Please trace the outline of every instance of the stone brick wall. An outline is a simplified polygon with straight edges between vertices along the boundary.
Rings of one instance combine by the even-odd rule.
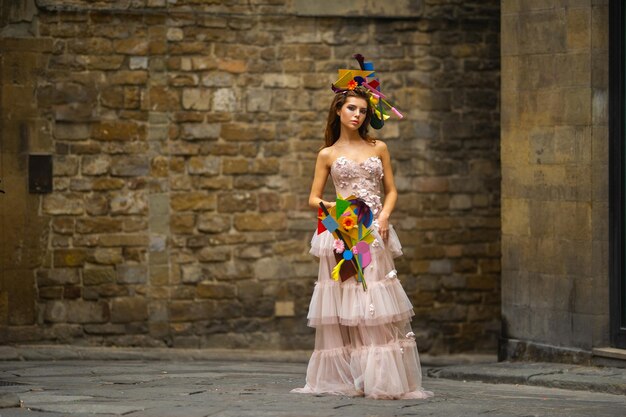
[[[594,346],[608,345],[608,134],[607,129],[608,81],[608,1],[588,1],[560,5],[527,1],[502,1],[502,297],[504,356],[523,356],[527,347],[534,344],[590,350]]]
[[[332,10],[299,9],[297,1],[278,0],[221,2],[189,0],[67,1],[37,0],[37,13],[14,41],[18,45],[35,40],[43,45],[38,69],[30,75],[34,87],[28,96],[13,96],[11,102],[29,101],[41,125],[33,130],[49,144],[44,151],[54,155],[54,193],[41,197],[37,220],[43,223],[44,252],[40,264],[29,271],[34,296],[18,298],[3,286],[0,290],[10,299],[0,333],[2,342],[53,342],[133,346],[312,348],[313,334],[305,318],[318,266],[307,250],[316,215],[306,206],[317,148],[321,146],[326,113],[337,68],[356,65],[351,55],[358,51],[375,62],[383,85],[407,118],[389,122],[380,134],[391,149],[400,197],[393,219],[406,253],[398,262],[399,275],[416,308],[415,328],[421,350],[433,353],[494,350],[499,329],[500,220],[499,127],[499,6],[497,1],[468,2],[424,0],[409,8],[401,1],[386,15],[373,17],[359,9],[349,18],[333,16]],[[18,304],[32,304],[32,319],[17,323],[9,319]],[[14,84],[3,78],[3,98]],[[2,113],[5,120],[10,102],[4,98]],[[10,201],[5,222],[11,222]]]

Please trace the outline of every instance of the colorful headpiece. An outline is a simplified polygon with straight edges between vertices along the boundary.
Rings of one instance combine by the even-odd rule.
[[[344,93],[349,90],[353,90],[358,86],[366,87],[369,93],[369,100],[373,109],[374,109],[370,123],[374,129],[379,129],[383,127],[384,123],[390,116],[385,110],[384,104],[395,114],[400,118],[404,117],[394,106],[390,104],[386,96],[380,90],[380,82],[375,76],[374,67],[372,62],[365,62],[364,57],[360,54],[355,54],[353,57],[359,62],[360,70],[342,69],[338,69],[338,80],[333,83],[331,88],[336,93]]]

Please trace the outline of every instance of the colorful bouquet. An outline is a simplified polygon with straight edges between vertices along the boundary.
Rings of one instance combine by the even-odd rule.
[[[318,235],[327,229],[335,238],[333,249],[337,263],[332,272],[332,278],[337,281],[340,277],[343,282],[352,277],[362,283],[363,289],[367,289],[363,271],[371,262],[370,244],[375,240],[371,227],[373,220],[373,215],[368,205],[362,200],[353,196],[344,199],[338,195],[335,207],[328,209],[320,202],[318,229]]]

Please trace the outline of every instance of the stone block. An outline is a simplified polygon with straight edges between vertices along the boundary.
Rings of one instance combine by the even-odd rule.
[[[159,194],[150,194],[148,197],[150,216],[163,216],[169,214],[169,195],[165,193]]]
[[[220,135],[220,124],[216,123],[208,123],[200,124],[196,123],[192,124],[184,123],[186,124],[182,124],[181,138],[187,140],[196,140],[217,139]]]
[[[198,255],[198,259],[202,262],[221,262],[230,260],[231,256],[231,249],[226,247],[227,248],[213,247],[206,247],[201,250]]]
[[[205,278],[209,280],[240,280],[252,278],[252,272],[250,264],[246,262],[238,262],[234,260],[225,262],[215,262],[211,264],[210,268],[206,268],[205,273],[206,277]]]
[[[146,195],[141,192],[131,191],[125,191],[113,194],[110,202],[111,214],[145,214],[147,211],[147,206]]]
[[[169,302],[168,307],[168,314],[171,322],[184,322],[211,319],[216,309],[215,301],[211,300],[194,301],[180,300],[174,300]]]
[[[170,218],[170,231],[173,233],[193,233],[195,222],[195,215],[191,214],[180,214],[176,213],[178,214],[173,214]]]
[[[144,321],[148,319],[148,303],[146,299],[140,296],[136,296],[132,297],[124,297],[116,298],[111,301],[111,323],[126,323],[140,321]]]
[[[197,289],[197,295],[199,298],[222,299],[231,299],[236,297],[236,287],[231,284],[222,283],[207,281],[203,281],[198,284]]]
[[[182,94],[182,105],[184,109],[189,110],[209,110],[211,107],[212,92],[206,89],[192,88],[184,88]]]
[[[472,275],[467,277],[467,288],[474,290],[495,290],[498,286],[498,277],[495,275],[491,276],[485,275]]]
[[[76,194],[70,194],[52,193],[44,196],[42,206],[44,213],[52,215],[72,215],[83,214],[84,210],[84,202],[80,195]]]
[[[137,37],[132,37],[124,39],[117,39],[113,41],[113,47],[115,52],[127,55],[146,55],[148,52],[148,40]]]
[[[164,222],[157,222],[158,217],[151,219],[151,226],[155,223],[157,227],[153,228],[151,227],[151,232],[149,240],[149,249],[151,253],[160,253],[165,251],[167,243],[167,234],[158,234],[159,230],[154,229],[161,229],[162,233],[167,233],[167,227],[162,227],[159,225],[163,224],[166,226],[167,217],[164,217]]]
[[[452,271],[452,264],[450,260],[446,259],[439,260],[431,260],[429,263],[428,273],[433,274],[450,274]]]
[[[471,208],[472,206],[471,196],[464,194],[456,194],[451,197],[450,201],[449,206],[451,210],[466,210]]]
[[[290,74],[267,73],[262,76],[263,84],[265,87],[276,88],[299,88],[301,85],[301,80],[299,76]]]
[[[416,178],[413,182],[415,185],[415,190],[419,192],[428,193],[442,193],[448,191],[448,179],[445,177],[424,177],[422,178]]]
[[[557,215],[555,208],[556,208],[554,203],[549,201],[529,201],[529,216],[528,220],[530,229],[530,235],[536,237],[555,237],[555,230],[554,226],[555,222],[555,218]]]
[[[55,123],[53,130],[53,135],[56,139],[61,140],[84,140],[88,138],[90,133],[90,128],[88,124],[76,123]]]
[[[527,14],[520,14],[518,18],[519,22],[518,31],[524,36],[519,36],[519,52],[522,54],[539,54],[543,53],[547,54],[562,53],[566,51],[567,43],[567,36],[565,12],[564,9],[557,8],[553,9],[548,9]]]
[[[147,282],[147,267],[144,265],[118,265],[116,269],[117,269],[117,282],[123,284],[142,284]]]
[[[281,197],[278,193],[268,192],[258,193],[259,211],[262,212],[270,212],[282,207],[281,204]]]
[[[202,232],[209,233],[219,233],[228,231],[231,227],[231,221],[230,216],[226,215],[220,215],[212,213],[201,214],[198,218],[198,230]]]
[[[49,323],[64,323],[67,318],[67,310],[65,305],[63,301],[52,301],[45,304],[44,320]]]
[[[591,126],[557,126],[554,130],[554,156],[555,162],[562,163],[587,163],[591,160],[592,150]]]
[[[282,265],[274,258],[263,258],[265,259],[260,259],[254,263],[254,276],[258,279],[263,280],[267,280],[276,279],[280,276],[286,276],[285,268],[288,265]]]
[[[111,161],[110,170],[113,176],[131,177],[148,175],[150,171],[150,163],[149,158],[145,155],[128,155],[126,156],[117,156]]]
[[[103,121],[93,125],[91,135],[94,139],[106,141],[122,141],[145,140],[146,136],[146,127],[138,124],[134,122],[117,120],[119,121]]]
[[[142,56],[133,56],[129,58],[129,68],[132,70],[147,69],[148,67],[148,57]]]
[[[85,234],[98,233],[114,233],[122,231],[122,220],[118,218],[100,217],[89,217],[87,218],[78,218],[76,221],[76,232]]]
[[[59,286],[55,286],[53,287],[43,287],[38,289],[39,300],[47,300],[62,299],[64,292],[64,288]],[[0,311],[3,303],[0,299]],[[2,316],[2,310],[0,312],[0,321]],[[2,296],[0,292],[0,297]]]
[[[90,301],[74,300],[65,302],[66,314],[66,319],[68,323],[104,323],[109,321],[110,315],[109,304],[103,301]]]
[[[110,284],[114,283],[116,280],[116,271],[112,268],[85,268],[83,271],[83,285],[89,286],[93,285]]]
[[[592,206],[592,240],[597,241],[608,242],[609,236],[609,207],[608,202],[594,202]]]
[[[108,247],[127,247],[138,246],[147,247],[149,243],[148,235],[138,234],[108,234],[99,236],[97,241],[101,246]]]
[[[265,213],[261,214],[255,213],[243,213],[241,214],[235,214],[234,223],[235,228],[240,231],[258,231],[281,230],[286,227],[286,216],[282,213]]]
[[[595,91],[588,87],[578,87],[574,88],[560,89],[558,98],[553,109],[556,115],[555,121],[557,124],[576,125],[589,125],[592,120],[592,115],[595,120],[596,115],[606,114],[606,97],[601,94],[597,97],[594,95]],[[596,107],[596,102],[603,103]]]
[[[197,192],[188,192],[186,193],[176,193],[171,195],[170,206],[173,211],[201,211],[214,210],[216,207],[216,197],[213,193]]]
[[[295,317],[295,306],[293,301],[275,301],[275,310],[274,315],[277,317]]]
[[[248,67],[247,61],[238,59],[217,59],[217,69],[223,71],[230,73],[239,74],[245,73]]]
[[[182,41],[184,38],[184,33],[182,29],[174,27],[169,27],[167,31],[166,37],[168,41],[176,42],[177,41]]]
[[[262,159],[254,159],[252,164],[251,171],[252,173],[262,175],[275,174],[279,174],[280,167],[279,162],[277,158],[264,158]]]
[[[152,265],[150,268],[150,279],[149,281],[151,286],[163,286],[169,284],[169,277],[170,273],[168,265]]]
[[[246,105],[246,110],[249,112],[266,112],[270,111],[272,103],[272,92],[269,90],[256,88],[252,88],[247,90]]]
[[[230,193],[222,193],[218,195],[218,203],[217,208],[219,212],[227,213],[236,212],[249,211],[257,209],[257,199],[256,195],[248,192],[232,192]]]
[[[83,249],[58,249],[53,252],[53,262],[55,267],[74,267],[83,266],[85,262],[86,256],[86,251]]]
[[[230,88],[218,88],[213,94],[213,102],[211,108],[214,112],[232,112],[237,111],[237,96],[234,90]]]
[[[205,279],[205,274],[202,268],[198,265],[182,265],[181,268],[182,282],[186,284],[191,284],[199,282]]]
[[[222,125],[220,135],[223,139],[233,141],[247,141],[254,140],[259,138],[259,126],[257,125],[238,123],[228,123]]]
[[[265,178],[257,175],[239,175],[233,178],[233,188],[240,190],[255,190],[260,188],[264,186],[267,182]]]
[[[39,270],[36,274],[37,278],[37,286],[41,288],[42,287],[63,285],[72,284],[78,284],[80,280],[79,270],[75,268],[58,268],[54,269]]]
[[[594,52],[603,51],[607,51],[609,44],[608,40],[609,36],[609,32],[607,29],[609,26],[609,18],[608,5],[598,5],[591,8],[591,48]]]
[[[502,215],[502,233],[505,234],[520,236],[526,236],[530,234],[529,219],[529,201],[522,199],[503,198],[501,211]]]
[[[592,106],[591,117],[593,125],[606,125],[608,122],[608,90],[605,88],[597,88],[592,90],[591,94],[592,100]],[[581,102],[588,97],[582,92],[580,92],[581,98],[580,97]]]
[[[213,156],[199,156],[195,157],[191,157],[188,162],[188,171],[190,174],[203,175],[218,175],[220,171],[220,158]]]
[[[82,161],[81,166],[81,173],[84,175],[102,175],[108,173],[111,165],[111,160],[110,156],[106,155],[86,155],[81,158]]]
[[[88,179],[82,178],[72,179],[70,184],[70,188],[74,190],[87,191],[91,189],[95,191],[101,191],[118,190],[123,188],[126,183],[123,179],[114,178],[98,177],[100,178]]]
[[[555,203],[555,210],[556,214],[555,221],[555,235],[564,239],[587,240],[591,240],[591,203],[585,202],[560,201]]]
[[[519,83],[518,88],[528,90],[534,90],[553,87],[557,82],[557,75],[560,79],[561,76],[557,74],[559,67],[555,67],[559,57],[563,55],[544,54],[536,55],[532,54],[518,57],[515,62],[519,64]]]
[[[600,51],[601,52],[593,51],[591,57],[591,84],[592,88],[597,88],[604,89],[608,88],[608,77],[609,69],[605,62],[608,62],[608,53]]]
[[[249,172],[249,166],[250,164],[248,160],[243,158],[222,158],[222,173],[226,175],[241,174],[245,174]]]

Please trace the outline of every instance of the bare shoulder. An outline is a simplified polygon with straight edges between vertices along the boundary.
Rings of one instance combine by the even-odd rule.
[[[377,155],[382,156],[388,154],[388,148],[386,144],[386,143],[379,139],[377,139],[375,143],[375,147],[374,149]]]
[[[330,147],[326,147],[322,149],[321,149],[318,154],[318,161],[322,162],[326,165],[330,165],[330,163],[333,151]]]

